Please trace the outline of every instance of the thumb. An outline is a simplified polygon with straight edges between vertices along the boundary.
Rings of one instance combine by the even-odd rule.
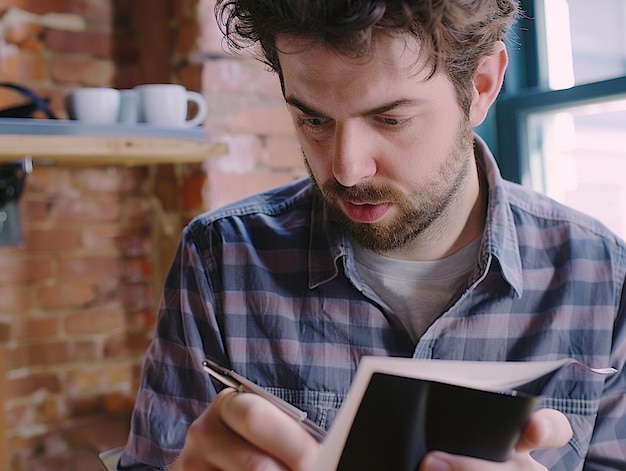
[[[517,452],[527,452],[535,449],[560,447],[566,445],[573,436],[572,428],[566,416],[560,412],[552,409],[541,409],[533,413],[524,431],[523,435],[518,442],[515,448]]]

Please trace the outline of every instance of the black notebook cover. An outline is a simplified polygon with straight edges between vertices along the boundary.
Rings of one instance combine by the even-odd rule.
[[[541,398],[524,394],[490,392],[442,383],[379,373],[374,373],[356,415],[339,462],[338,471],[374,470],[415,471],[427,451],[438,450],[502,462],[507,459],[532,411],[538,406]]]

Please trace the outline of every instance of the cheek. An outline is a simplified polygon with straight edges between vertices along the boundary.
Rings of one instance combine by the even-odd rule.
[[[301,148],[305,164],[309,172],[317,182],[322,183],[332,177],[332,168],[331,161],[327,154],[321,152],[316,148],[301,142]]]

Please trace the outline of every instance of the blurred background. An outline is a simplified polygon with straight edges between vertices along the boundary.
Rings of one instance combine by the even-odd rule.
[[[248,55],[226,55],[213,17],[212,0],[0,0],[0,81],[27,86],[46,99],[58,118],[65,119],[64,96],[74,88],[90,86],[126,89],[142,83],[178,83],[204,94],[211,110],[204,126],[207,140],[227,144],[228,153],[196,163],[185,162],[173,155],[171,161],[136,166],[93,164],[87,156],[78,164],[61,161],[35,161],[17,204],[21,225],[21,242],[0,247],[0,403],[0,470],[97,470],[96,452],[124,444],[144,352],[152,334],[161,287],[183,224],[199,213],[306,174],[276,78]],[[626,235],[626,3],[622,0],[522,0],[527,17],[519,22],[508,41],[511,63],[503,92],[487,121],[478,131],[493,148],[506,178],[525,184],[599,218],[622,237]],[[22,96],[0,87],[0,109],[21,104]],[[83,21],[69,25],[42,21],[48,13],[68,14]]]

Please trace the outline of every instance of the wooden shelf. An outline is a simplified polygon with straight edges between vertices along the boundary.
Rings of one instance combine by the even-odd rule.
[[[87,166],[129,166],[171,163],[185,163],[200,162],[226,153],[226,145],[209,142],[204,127],[186,128],[174,128],[153,126],[141,123],[133,125],[89,125],[75,121],[0,118],[0,162],[18,161],[29,156],[35,164],[67,164]]]

